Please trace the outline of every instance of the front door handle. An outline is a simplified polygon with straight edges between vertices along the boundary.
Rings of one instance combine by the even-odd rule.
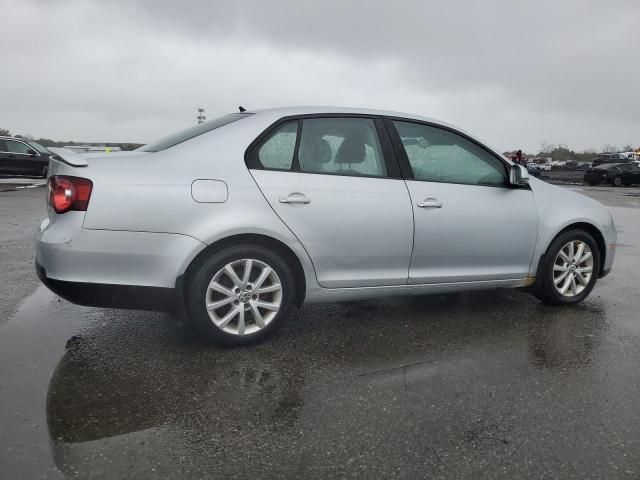
[[[289,204],[311,204],[311,199],[305,195],[301,193],[292,193],[285,197],[280,197],[279,200],[280,203]]]
[[[443,204],[435,198],[426,198],[425,200],[417,202],[417,206],[421,208],[442,208]]]

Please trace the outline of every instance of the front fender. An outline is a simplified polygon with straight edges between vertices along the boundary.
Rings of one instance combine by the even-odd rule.
[[[530,270],[532,276],[536,275],[540,260],[559,233],[574,225],[581,224],[589,225],[601,235],[603,244],[603,270],[608,271],[612,266],[617,236],[612,216],[608,209],[600,203],[588,197],[577,192],[553,185],[537,179],[531,179],[531,186],[539,213],[539,224],[538,239]]]

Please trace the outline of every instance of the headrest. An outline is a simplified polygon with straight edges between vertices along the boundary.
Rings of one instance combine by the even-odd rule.
[[[322,171],[321,165],[329,163],[332,157],[332,150],[328,141],[319,137],[314,138],[310,137],[305,138],[303,137],[298,155],[300,166],[302,171]]]
[[[354,164],[363,163],[365,160],[365,156],[366,152],[365,147],[364,136],[355,132],[343,140],[343,141],[338,151],[334,162],[337,164]]]

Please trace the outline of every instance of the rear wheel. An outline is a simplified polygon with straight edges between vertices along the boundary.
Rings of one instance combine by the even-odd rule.
[[[236,346],[255,343],[264,339],[275,331],[287,317],[294,297],[294,283],[292,271],[284,260],[267,248],[256,245],[243,245],[227,248],[216,253],[202,263],[187,287],[187,303],[190,316],[197,329],[207,339],[222,346]]]
[[[594,287],[600,271],[600,254],[597,244],[591,235],[581,230],[572,230],[559,235],[551,244],[540,267],[534,290],[534,295],[544,303],[552,305],[563,305],[579,303],[587,297]]]
[[[619,176],[614,177],[612,184],[617,187],[620,187],[624,185],[624,183],[622,177],[618,175]]]

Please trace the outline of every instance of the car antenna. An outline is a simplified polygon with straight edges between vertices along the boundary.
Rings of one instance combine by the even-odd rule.
[[[246,110],[243,106],[239,106],[239,110],[241,114],[242,113],[246,112]]]

